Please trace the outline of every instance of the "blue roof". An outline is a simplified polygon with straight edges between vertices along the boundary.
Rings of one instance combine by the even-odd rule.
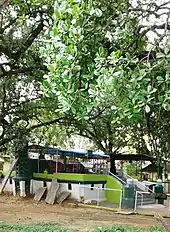
[[[93,152],[89,154],[88,153],[88,152],[80,150],[75,149],[71,150],[73,149],[70,150],[64,149],[58,149],[59,154],[60,152],[62,153],[66,153],[66,156],[68,152],[69,155],[76,155],[89,156],[98,157],[109,158],[110,156],[103,153]]]
[[[78,156],[85,156],[95,158],[95,157],[98,158],[96,157],[105,158],[109,158],[110,156],[103,153],[93,152],[89,154],[87,153],[89,152],[81,150],[73,149],[68,150],[66,149],[62,149],[47,147],[42,147],[38,148],[32,148],[28,150],[31,152],[43,151],[43,153],[51,155],[56,155],[56,154],[60,155],[75,156],[73,155]]]

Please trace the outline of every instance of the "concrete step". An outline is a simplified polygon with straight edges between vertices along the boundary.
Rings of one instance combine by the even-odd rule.
[[[143,203],[139,202],[136,204],[138,206],[149,205],[157,203],[154,201],[153,202],[149,201],[147,202],[141,202]]]
[[[139,195],[137,198],[137,206],[141,205],[142,202],[142,206],[143,205],[155,204],[156,201],[155,200],[154,194],[150,193],[152,194],[142,193],[142,195]]]
[[[137,205],[141,205],[142,202],[142,205],[153,204],[156,202],[154,198],[148,198],[144,197],[142,200],[142,198],[138,198],[137,201]]]
[[[141,204],[141,202],[146,203],[151,202],[155,202],[155,199],[144,199],[146,200],[141,201],[143,200],[136,200],[138,201],[136,202]]]

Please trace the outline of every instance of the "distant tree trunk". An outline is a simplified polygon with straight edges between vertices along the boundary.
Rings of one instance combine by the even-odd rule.
[[[116,174],[116,169],[115,158],[115,154],[111,154],[110,157],[110,172],[114,174],[115,176]]]

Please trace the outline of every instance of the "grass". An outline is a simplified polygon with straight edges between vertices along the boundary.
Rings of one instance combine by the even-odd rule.
[[[21,224],[17,225],[0,223],[0,232],[74,232],[71,230],[62,228],[57,224],[52,223],[46,224],[35,224],[23,225]],[[154,227],[154,226],[147,230],[143,230],[139,228],[133,227],[135,228],[130,227],[120,226],[115,226],[111,228],[97,228],[91,231],[92,232],[145,232],[165,232],[165,230],[163,228],[159,227]]]
[[[147,230],[144,230],[140,228],[134,227],[135,228],[131,227],[119,226],[115,226],[111,228],[102,228],[98,229],[98,228],[93,230],[93,232],[145,232],[143,231],[148,232],[165,232],[165,230],[163,228],[154,226]]]
[[[41,224],[37,224],[31,225],[33,224],[25,225],[21,224],[17,225],[9,224],[0,223],[0,232],[71,232],[67,229],[62,228],[57,224]]]

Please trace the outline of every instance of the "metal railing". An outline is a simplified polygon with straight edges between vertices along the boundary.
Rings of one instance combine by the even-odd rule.
[[[154,191],[148,188],[145,184],[138,181],[136,181],[135,185],[137,185],[135,186],[141,190],[150,192],[154,193]],[[123,173],[123,176],[128,179],[134,180],[132,177],[125,173]]]
[[[86,197],[87,199],[87,196],[82,196],[85,194],[81,194],[81,189],[90,189],[97,190],[96,194],[97,198],[96,196],[97,199],[91,199],[93,198],[91,195],[89,200],[92,201],[94,200],[97,201],[97,205],[99,206],[101,204],[99,203],[107,200],[105,199],[100,199],[100,193],[101,189],[103,191],[113,191],[117,193],[118,192],[120,193],[119,200],[119,208],[121,211],[122,201],[122,197],[123,193],[122,190],[118,189],[106,188],[96,187],[92,187],[84,185],[80,185],[79,192],[79,196],[80,202],[82,197],[83,197],[85,201],[88,201],[88,199],[85,200]],[[110,203],[112,203],[111,201]]]
[[[126,182],[124,181],[119,177],[113,174],[112,172],[108,171],[108,175],[111,175],[112,176],[123,185],[126,185]]]
[[[136,211],[137,207],[137,203],[139,193],[142,197],[141,202],[141,207],[143,203],[143,195],[140,191],[136,191],[135,196],[135,202],[134,211]]]
[[[148,188],[150,187],[148,187],[144,184],[138,181],[136,186],[140,189],[142,190],[143,187],[144,191],[147,191],[149,193],[153,193],[155,192],[151,189]]]
[[[133,179],[131,176],[124,172],[123,171],[123,176],[127,179]]]
[[[144,201],[144,194],[150,195],[151,197],[151,193],[149,192],[140,191],[136,191],[135,196],[135,202],[134,207],[134,211],[136,211],[137,207],[138,199],[138,195],[139,195],[143,196],[141,198],[141,207],[143,205]],[[153,198],[155,202],[155,197],[153,197]]]

